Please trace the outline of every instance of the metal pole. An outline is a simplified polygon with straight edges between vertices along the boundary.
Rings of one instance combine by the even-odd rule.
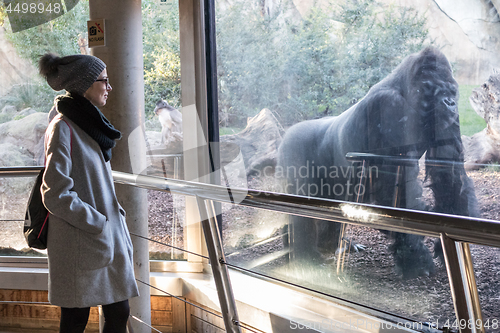
[[[483,321],[481,309],[475,276],[472,257],[468,243],[457,242],[457,249],[461,266],[461,273],[466,292],[469,312],[469,316],[473,322],[476,329],[476,332],[485,333],[484,323]]]
[[[461,333],[470,333],[483,332],[482,329],[476,329],[475,325],[476,319],[480,319],[482,317],[476,318],[473,310],[472,309],[471,294],[477,294],[477,289],[473,286],[469,286],[467,281],[472,281],[466,278],[464,273],[470,270],[464,262],[464,250],[463,245],[454,241],[445,234],[441,234],[441,239],[448,276],[451,290],[451,294],[453,299],[457,322]],[[466,323],[464,328],[462,324],[462,323]],[[474,325],[470,325],[473,321]]]
[[[225,257],[215,216],[215,209],[211,200],[206,200],[196,195],[202,225],[205,237],[211,265],[220,304],[221,311],[225,324],[226,332],[241,333],[236,305],[230,281],[227,267],[225,263]]]

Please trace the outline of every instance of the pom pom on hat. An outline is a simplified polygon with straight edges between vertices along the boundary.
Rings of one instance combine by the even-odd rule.
[[[40,74],[44,77],[51,88],[57,91],[64,89],[70,92],[76,93],[82,96],[95,81],[106,67],[105,63],[97,57],[86,55],[75,55],[60,57],[52,53],[48,53],[40,57],[39,64]]]

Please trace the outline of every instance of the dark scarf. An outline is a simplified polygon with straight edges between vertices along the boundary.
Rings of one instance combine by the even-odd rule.
[[[99,144],[105,160],[106,162],[110,160],[112,155],[111,150],[117,143],[114,141],[121,138],[121,132],[114,128],[112,124],[108,121],[98,108],[93,105],[89,100],[82,96],[72,93],[67,93],[67,94],[56,97],[56,105],[57,111],[67,117],[77,125]]]

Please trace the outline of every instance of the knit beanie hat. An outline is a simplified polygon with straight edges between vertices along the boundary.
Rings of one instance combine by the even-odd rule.
[[[95,81],[106,67],[105,63],[97,57],[86,55],[75,55],[60,57],[54,54],[48,53],[40,57],[39,64],[40,74],[44,77],[51,88],[57,91],[64,89],[69,92],[78,94],[82,96]]]

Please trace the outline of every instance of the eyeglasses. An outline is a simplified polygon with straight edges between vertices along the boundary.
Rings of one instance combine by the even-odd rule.
[[[95,80],[96,82],[99,81],[105,82],[106,86],[110,85],[109,82],[109,78],[105,78],[103,79],[99,79]]]

